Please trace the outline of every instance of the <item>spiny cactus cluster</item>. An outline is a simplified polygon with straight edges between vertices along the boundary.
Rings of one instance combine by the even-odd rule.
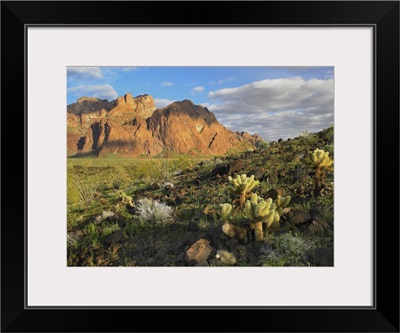
[[[316,148],[313,152],[309,152],[309,160],[306,160],[306,162],[310,167],[315,168],[323,168],[333,170],[333,168],[331,167],[334,162],[329,156],[329,152],[325,152],[324,150]]]
[[[132,199],[132,197],[128,195],[124,192],[120,190],[120,191],[117,192],[118,197],[120,198],[123,204],[130,207],[134,207],[133,197]]]
[[[287,207],[290,202],[291,198],[290,196],[282,197],[278,195],[274,202],[277,208],[276,210],[281,217],[283,213],[283,209]]]
[[[230,213],[231,213],[232,209],[233,208],[231,204],[227,203],[223,203],[225,204],[220,204],[221,208],[221,217],[225,220]]]
[[[249,197],[251,192],[259,183],[259,181],[254,179],[254,175],[248,178],[246,174],[242,174],[235,177],[237,178],[233,178],[230,176],[228,177],[228,181],[233,185],[229,187],[229,191],[233,194],[239,195],[239,198],[234,200],[232,204],[239,202],[239,206],[241,209],[244,205],[247,197]]]
[[[255,237],[256,241],[261,241],[264,237],[263,223],[265,224],[267,229],[277,225],[284,211],[290,202],[291,198],[290,196],[282,197],[278,195],[274,202],[271,197],[265,200],[256,194],[251,192],[252,189],[259,184],[259,181],[254,180],[254,176],[249,177],[245,174],[236,176],[236,178],[228,177],[229,182],[233,185],[229,189],[231,193],[240,195],[239,199],[235,199],[233,203],[239,202],[239,208],[244,208],[244,213],[251,221],[251,228],[254,229]],[[246,231],[229,223],[226,219],[231,212],[233,208],[232,204],[226,203],[220,205],[221,209],[220,215],[224,222],[222,230],[227,236],[232,237],[237,236],[244,241],[247,236]],[[245,200],[250,197],[250,200]]]
[[[260,241],[264,238],[263,226],[263,222],[267,223],[267,227],[269,227],[274,223],[278,223],[280,218],[279,214],[276,210],[276,205],[271,198],[265,200],[256,194],[252,194],[251,199],[246,201],[245,208],[245,213],[247,217],[253,221],[251,225],[255,232],[255,237],[256,241]]]
[[[314,170],[314,188],[313,193],[314,197],[322,195],[323,190],[327,187],[325,182],[326,172],[332,172],[333,168],[332,164],[335,162],[329,157],[329,152],[325,152],[324,150],[316,148],[313,152],[310,152],[308,158],[304,162],[307,166]]]

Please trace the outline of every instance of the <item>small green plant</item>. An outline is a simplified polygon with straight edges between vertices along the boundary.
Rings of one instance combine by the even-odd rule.
[[[321,196],[325,188],[327,187],[326,182],[326,172],[333,172],[333,168],[332,164],[335,162],[329,157],[329,152],[325,152],[324,150],[316,148],[313,152],[309,152],[308,159],[304,160],[304,163],[314,171],[314,186],[313,193],[314,197]]]
[[[84,229],[85,233],[90,235],[95,233],[96,229],[96,226],[94,222],[91,222],[85,226]]]
[[[246,174],[242,174],[233,179],[230,175],[228,178],[229,182],[232,184],[229,188],[229,190],[232,194],[239,195],[239,198],[233,200],[232,204],[240,203],[238,207],[243,208],[245,204],[247,198],[251,197],[251,192],[259,183],[259,181],[254,179],[254,175],[248,178]]]

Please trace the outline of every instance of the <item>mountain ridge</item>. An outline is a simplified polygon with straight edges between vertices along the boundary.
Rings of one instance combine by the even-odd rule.
[[[67,156],[80,156],[90,154],[98,156],[114,155],[131,156],[135,157],[143,155],[148,156],[155,156],[165,151],[172,151],[180,154],[203,155],[223,155],[233,148],[240,149],[257,146],[262,140],[258,135],[251,135],[245,132],[234,132],[227,129],[217,120],[214,114],[205,107],[195,104],[189,100],[185,100],[174,102],[163,108],[157,109],[151,96],[146,94],[133,97],[130,92],[112,101],[103,100],[93,97],[81,97],[74,103],[67,106]]]

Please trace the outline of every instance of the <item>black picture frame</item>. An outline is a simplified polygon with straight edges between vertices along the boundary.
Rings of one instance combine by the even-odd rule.
[[[24,2],[1,1],[1,146],[2,150],[1,271],[1,331],[6,332],[84,332],[164,331],[279,332],[399,332],[399,104],[399,1],[304,1],[210,2],[90,2],[68,1]],[[284,307],[220,308],[216,307],[164,308],[27,308],[26,303],[26,271],[25,252],[27,239],[25,230],[27,203],[26,181],[28,164],[26,148],[27,126],[25,122],[27,89],[26,80],[26,30],[29,25],[80,25],[84,26],[117,25],[162,25],[187,26],[191,25],[240,26],[264,25],[319,26],[370,26],[374,28],[375,37],[374,100],[374,204],[374,305],[370,307]],[[356,163],[349,167],[349,172],[358,172]],[[151,13],[143,16],[137,13]],[[148,315],[154,319],[149,322]],[[185,322],[192,323],[189,328]]]

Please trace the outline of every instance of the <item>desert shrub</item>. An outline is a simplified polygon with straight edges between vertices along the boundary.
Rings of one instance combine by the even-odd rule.
[[[175,175],[178,170],[177,162],[176,164],[172,159],[165,158],[161,158],[159,159],[152,159],[151,162],[150,167],[151,173],[153,180],[161,181],[163,183],[171,183],[175,179]]]
[[[95,186],[88,185],[76,180],[74,183],[75,188],[79,194],[80,202],[88,208],[91,204],[96,198],[97,194],[98,194]]]
[[[146,198],[138,201],[137,207],[137,214],[140,219],[147,222],[156,223],[166,223],[174,221],[174,213],[172,208],[165,204],[160,202],[151,200],[151,199]]]
[[[310,240],[306,239],[295,233],[289,233],[289,232],[278,236],[275,238],[273,248],[268,244],[263,244],[260,248],[260,257],[263,258],[264,266],[302,266],[306,264],[307,257],[315,247],[315,243]]]
[[[119,189],[124,183],[128,183],[130,180],[130,178],[127,172],[124,167],[118,165],[114,167],[114,177],[115,177],[112,183],[113,188],[115,189]]]

